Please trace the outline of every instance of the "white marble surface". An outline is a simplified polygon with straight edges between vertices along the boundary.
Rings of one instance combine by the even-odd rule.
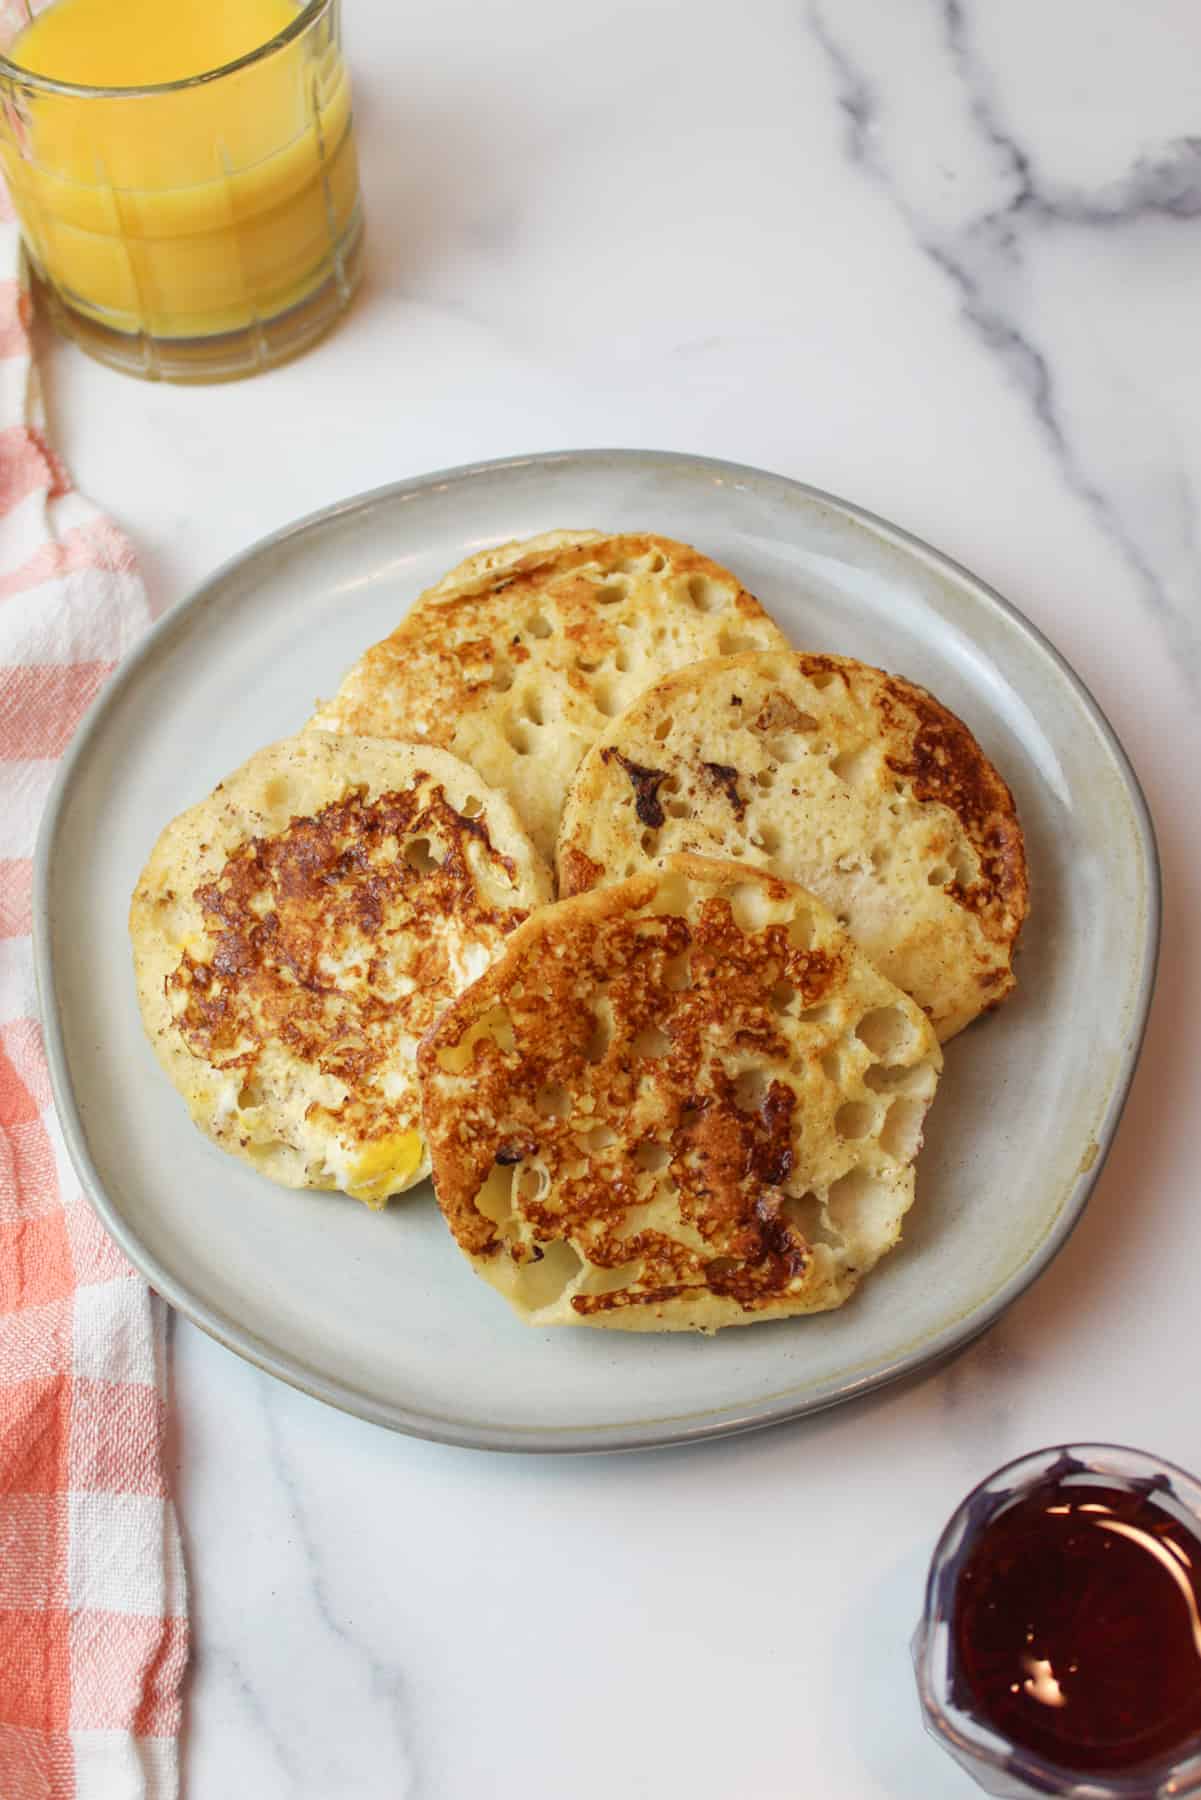
[[[1198,595],[1201,195],[1196,79],[1201,26],[1189,1],[810,0],[700,0],[445,1],[426,8],[347,0],[371,238],[371,277],[354,319],[303,362],[253,383],[203,392],[144,389],[56,345],[47,352],[52,423],[80,483],[126,523],[163,606],[261,533],[331,499],[424,469],[524,450],[617,443],[695,450],[764,465],[846,494],[934,541],[997,585],[1051,635],[1093,688],[1135,758],[1159,827],[1169,896],[1161,985],[1142,1069],[1118,1142],[1084,1221],[1058,1262],[987,1338],[943,1373],[809,1423],[684,1452],[602,1460],[500,1459],[405,1441],[323,1409],[245,1366],[182,1323],[175,1326],[176,1471],[194,1593],[196,1645],[184,1759],[189,1800],[598,1800],[616,1793],[697,1800],[951,1800],[967,1783],[921,1734],[905,1651],[934,1534],[964,1488],[1012,1452],[1072,1436],[1129,1440],[1201,1469],[1195,1271],[1201,1261],[1198,946],[1201,606]]]

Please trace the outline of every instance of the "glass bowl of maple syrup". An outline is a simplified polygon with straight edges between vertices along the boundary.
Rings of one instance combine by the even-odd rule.
[[[944,1528],[930,1565],[924,1612],[911,1646],[926,1728],[986,1792],[1008,1800],[1054,1795],[1070,1800],[1174,1800],[1201,1794],[1201,1485],[1185,1471],[1129,1448],[1077,1444],[1034,1452],[994,1472],[967,1496]]]

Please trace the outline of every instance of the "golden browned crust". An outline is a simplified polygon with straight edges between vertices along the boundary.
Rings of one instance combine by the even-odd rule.
[[[154,1049],[199,1126],[224,1148],[285,1185],[341,1188],[374,1205],[428,1173],[415,1068],[416,1043],[446,1003],[485,967],[507,934],[550,894],[549,876],[504,799],[490,792],[471,769],[437,748],[311,732],[264,749],[163,831],[134,891],[130,920],[140,1007]]]
[[[424,1117],[439,1201],[459,1245],[526,1315],[547,1323],[617,1324],[638,1329],[705,1328],[837,1306],[895,1237],[912,1193],[911,1160],[940,1064],[936,1041],[919,1009],[874,971],[822,906],[791,884],[736,866],[680,855],[615,887],[544,909],[514,933],[498,963],[449,1009],[418,1050]],[[869,1080],[887,1024],[890,1093],[884,1098]],[[540,1265],[575,1255],[575,1276],[556,1289]],[[850,1220],[850,1197],[870,1188],[878,1218]],[[903,1088],[906,1131],[885,1125]]]
[[[616,715],[656,676],[702,656],[787,647],[786,638],[731,573],[688,545],[647,532],[613,535],[558,533],[474,557],[422,596],[392,635],[370,648],[346,676],[335,698],[319,707],[313,722],[321,728],[428,741],[453,750],[510,798],[538,847],[550,857],[566,788],[580,758]]]
[[[921,1002],[945,1040],[1014,987],[1012,958],[1030,900],[1024,841],[1011,792],[966,725],[922,687],[846,657],[797,652],[750,654],[699,662],[663,677],[633,703],[582,761],[566,801],[557,850],[560,891],[565,895],[628,876],[640,862],[677,850],[738,855],[809,887],[830,905],[885,974]]]
[[[194,1055],[220,1070],[238,1070],[244,1091],[252,1091],[265,1047],[282,1044],[296,1059],[336,1079],[344,1093],[335,1107],[310,1106],[310,1123],[322,1117],[360,1146],[417,1126],[416,1094],[406,1089],[388,1099],[379,1080],[394,1055],[397,1032],[416,1040],[432,1025],[463,979],[455,954],[463,941],[495,942],[522,922],[529,909],[490,902],[465,854],[468,841],[512,883],[514,862],[494,848],[484,820],[459,814],[419,770],[415,786],[367,800],[356,791],[307,818],[294,818],[277,837],[254,837],[236,848],[213,878],[199,885],[193,896],[203,918],[205,950],[199,957],[185,947],[166,983],[176,1028]],[[394,939],[401,930],[414,941],[400,985],[392,961]],[[431,838],[447,847],[440,863],[428,855]]]
[[[974,912],[984,933],[1011,954],[1029,909],[1029,877],[1023,836],[1012,792],[966,725],[924,688],[891,674],[874,695],[885,737],[905,747],[885,757],[888,768],[905,783],[916,800],[945,806],[955,817],[975,855],[976,869],[966,880],[955,877],[943,890],[960,906]],[[1003,970],[992,969],[988,985],[1008,991],[1013,979]],[[813,659],[799,658],[802,666]]]

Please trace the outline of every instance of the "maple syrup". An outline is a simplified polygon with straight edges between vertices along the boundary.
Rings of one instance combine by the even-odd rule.
[[[990,1516],[965,1552],[955,1580],[950,1610],[951,1688],[956,1705],[1011,1742],[1060,1767],[1086,1773],[1119,1772],[1169,1757],[1201,1729],[1201,1539],[1161,1477],[1124,1483],[1120,1478],[1080,1479],[1080,1465],[1061,1460],[1038,1482]]]

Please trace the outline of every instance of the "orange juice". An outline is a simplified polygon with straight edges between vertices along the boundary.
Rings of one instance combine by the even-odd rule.
[[[261,331],[326,287],[344,304],[358,231],[358,183],[348,81],[338,39],[337,0],[314,0],[300,11],[288,0],[56,0],[12,42],[0,72],[0,158],[37,270],[64,306],[112,332],[162,342]]]
[[[298,8],[289,0],[58,0],[28,25],[9,49],[10,59],[26,70],[84,87],[143,87],[176,82],[224,67],[268,43],[296,20]]]

